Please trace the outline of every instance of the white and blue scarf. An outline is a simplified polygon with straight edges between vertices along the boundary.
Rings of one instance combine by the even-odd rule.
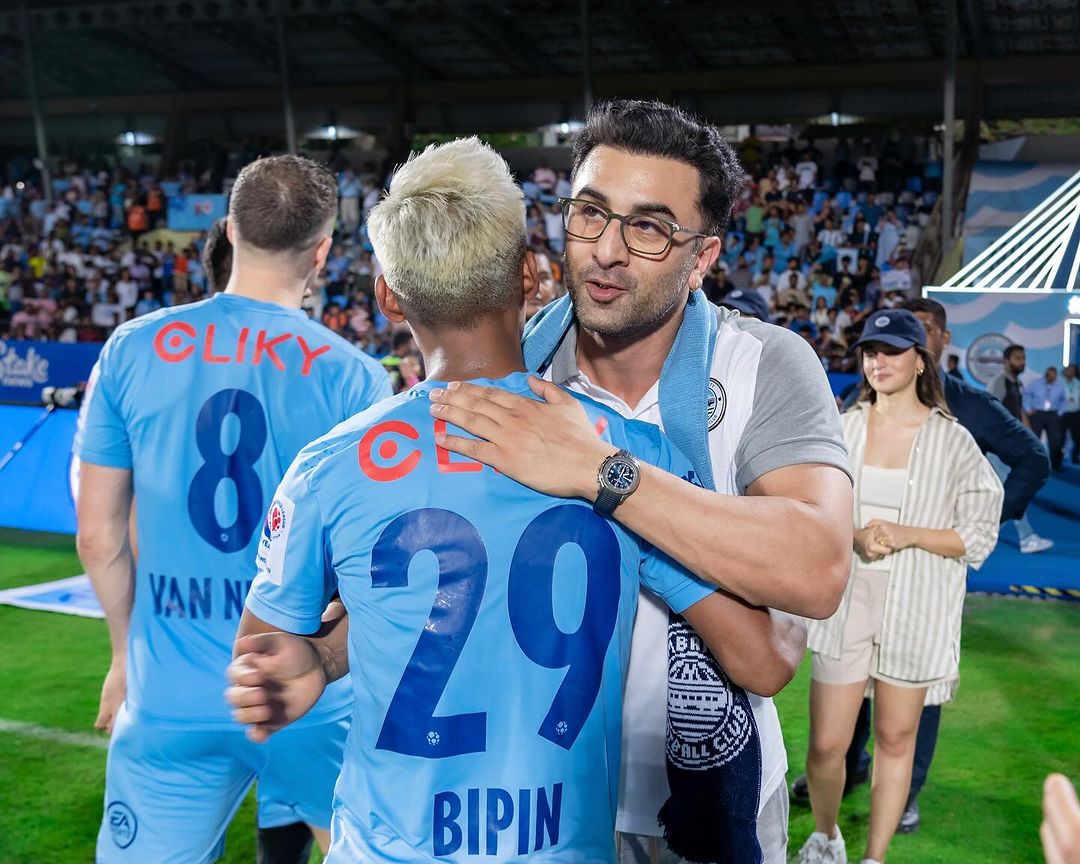
[[[761,747],[755,719],[747,693],[730,681],[697,635],[680,616],[670,612],[668,635],[667,771],[671,795],[657,816],[669,848],[683,859],[704,864],[761,864],[762,854],[756,832],[761,777]],[[660,376],[659,401],[664,429],[671,440],[688,458],[702,487],[715,489],[708,440],[709,375],[718,327],[717,311],[699,291],[691,292],[683,320]],[[528,323],[523,344],[526,368],[541,375],[551,363],[558,348],[576,321],[569,296],[547,306]]]

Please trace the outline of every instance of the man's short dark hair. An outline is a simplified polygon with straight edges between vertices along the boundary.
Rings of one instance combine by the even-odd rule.
[[[901,308],[914,313],[922,312],[931,315],[935,323],[941,331],[947,330],[947,316],[945,308],[939,301],[923,297],[910,299],[902,304]]]
[[[1024,346],[1017,344],[1011,344],[1005,348],[1003,352],[1003,356],[1005,360],[1009,360],[1014,353],[1025,351]]]
[[[576,137],[573,144],[572,175],[576,175],[583,162],[596,147],[605,146],[635,154],[673,159],[697,168],[700,179],[700,198],[696,204],[704,215],[705,223],[700,229],[706,233],[721,236],[729,221],[733,205],[742,190],[746,175],[734,151],[718,129],[680,108],[657,101],[618,99],[599,103],[590,111],[584,127]]]
[[[311,247],[330,226],[336,214],[338,191],[334,176],[326,167],[306,158],[293,155],[283,155],[256,160],[242,169],[233,188],[230,203],[230,215],[236,232],[243,241],[263,250],[274,252],[300,251]]]
[[[232,245],[228,238],[226,230],[226,218],[216,220],[208,233],[202,252],[202,263],[206,273],[211,293],[223,291],[226,287],[231,274],[233,252]]]

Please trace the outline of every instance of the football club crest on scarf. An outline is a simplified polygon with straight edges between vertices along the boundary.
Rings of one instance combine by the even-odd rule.
[[[671,664],[668,692],[668,725],[667,749],[669,760],[688,771],[701,770],[728,763],[742,752],[751,737],[751,712],[736,699],[726,676],[717,664],[705,662],[705,648],[698,635],[680,619],[669,623],[668,647]]]

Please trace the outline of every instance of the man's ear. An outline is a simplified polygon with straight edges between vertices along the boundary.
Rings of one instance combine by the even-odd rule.
[[[315,274],[321,274],[325,267],[328,256],[333,244],[332,236],[327,235],[321,240],[315,248],[314,258]]]
[[[225,230],[226,236],[230,243],[230,244],[235,245],[235,232],[234,225],[230,217],[225,217]]]
[[[951,331],[946,328],[943,332],[943,348],[949,346],[951,343]]]
[[[393,324],[399,324],[405,322],[405,315],[396,296],[394,295],[382,273],[376,279],[374,286],[375,297],[378,305],[384,316]]]
[[[709,272],[712,265],[719,257],[721,249],[721,241],[719,237],[713,236],[704,239],[701,248],[697,253],[693,269],[689,275],[688,286],[691,292],[699,290],[702,286],[705,275]]]
[[[524,255],[522,277],[523,302],[527,303],[535,297],[540,287],[537,264],[535,255],[531,250],[527,250]]]

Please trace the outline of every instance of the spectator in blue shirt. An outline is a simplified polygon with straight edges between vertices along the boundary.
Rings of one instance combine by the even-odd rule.
[[[769,208],[768,215],[764,223],[764,246],[775,251],[780,244],[780,239],[781,233],[787,228],[780,215],[779,208],[774,205]]]
[[[868,225],[871,229],[878,224],[885,212],[884,208],[877,204],[874,193],[869,193],[864,203],[860,204],[858,210],[864,217]]]
[[[724,260],[729,264],[735,264],[745,248],[745,244],[741,235],[731,231],[726,237],[725,250],[723,254]]]
[[[794,238],[794,232],[790,227],[781,233],[781,241],[775,251],[776,264],[774,266],[774,271],[779,272],[786,267],[786,262],[792,258],[798,259],[799,255],[799,247]]]
[[[756,237],[750,237],[746,246],[742,253],[744,256],[747,264],[755,273],[757,270],[757,264],[759,260],[764,253],[760,243],[760,238]]]
[[[339,245],[335,245],[329,259],[326,264],[326,271],[331,283],[339,283],[343,281],[351,260],[344,253],[342,249]]]
[[[760,265],[756,267],[751,263],[751,268],[755,278],[763,273],[770,275],[770,283],[773,283],[772,275],[775,271],[776,258],[770,253],[766,252],[760,259]]]
[[[144,315],[162,308],[162,304],[156,297],[152,288],[145,288],[142,294],[142,298],[136,303],[135,310],[135,315],[138,316]]]
[[[819,270],[811,276],[811,301],[816,307],[818,299],[824,299],[827,308],[833,308],[837,295],[837,290],[832,284],[831,278],[823,271]]]
[[[1041,439],[1043,431],[1047,433],[1048,449],[1052,469],[1059,472],[1062,468],[1064,444],[1064,428],[1062,418],[1066,410],[1066,392],[1064,384],[1058,377],[1056,367],[1051,366],[1046,369],[1043,377],[1034,381],[1025,388],[1023,395],[1023,407],[1029,417],[1031,428],[1035,435]]]
[[[360,200],[362,192],[362,184],[360,178],[356,176],[351,167],[346,167],[339,176],[339,198],[341,229],[344,235],[350,238],[354,235],[360,224]]]

